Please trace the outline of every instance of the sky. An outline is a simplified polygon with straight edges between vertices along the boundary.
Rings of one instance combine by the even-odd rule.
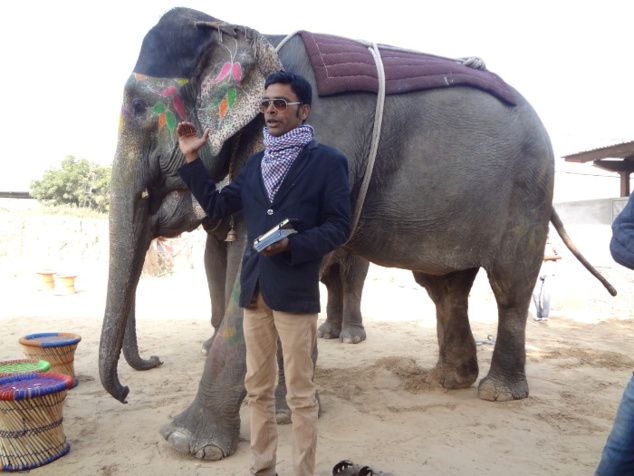
[[[507,0],[454,0],[450,2],[399,0],[376,2],[341,0],[321,0],[317,2],[270,2],[247,0],[240,2],[137,0],[103,2],[34,0],[4,4],[0,24],[0,51],[3,66],[0,81],[2,93],[0,121],[3,160],[10,166],[0,176],[0,191],[25,191],[50,168],[58,168],[67,155],[110,166],[114,158],[123,86],[132,71],[145,33],[172,7],[184,6],[200,10],[224,21],[248,26],[266,34],[288,34],[301,29],[394,45],[447,57],[480,56],[489,68],[522,93],[536,109],[551,136],[556,156],[556,197],[559,184],[576,175],[601,174],[595,167],[565,163],[560,156],[634,139],[634,41],[630,30],[634,4],[631,0],[536,0],[529,2],[511,2]],[[604,182],[618,191],[618,180],[615,175]]]

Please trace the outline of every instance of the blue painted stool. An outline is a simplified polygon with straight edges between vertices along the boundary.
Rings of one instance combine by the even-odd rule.
[[[68,375],[53,373],[42,373],[40,374],[21,374],[0,378],[0,460],[2,464],[0,471],[26,471],[49,463],[68,453],[70,446],[66,440],[62,424],[63,405],[67,394],[67,390],[72,386],[74,379]]]

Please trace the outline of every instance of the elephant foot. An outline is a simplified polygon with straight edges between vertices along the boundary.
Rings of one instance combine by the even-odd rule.
[[[292,421],[291,417],[292,413],[289,407],[285,398],[286,393],[285,388],[278,386],[276,394],[276,423],[282,425],[286,424],[290,424]],[[320,396],[318,391],[316,397],[319,407],[319,417],[322,413],[322,406]]]
[[[437,385],[447,389],[457,389],[468,388],[476,381],[478,374],[477,362],[474,370],[473,365],[467,366],[467,369],[454,368],[444,364],[437,364],[430,372],[426,379],[426,382],[432,385]]]
[[[340,337],[341,331],[341,323],[336,323],[326,320],[317,330],[317,337],[325,339],[335,339]]]
[[[276,422],[279,424],[287,424],[291,423],[291,416],[292,412],[286,400],[286,396],[287,390],[285,385],[283,382],[279,382],[276,388],[275,395],[275,400]]]
[[[342,324],[327,320],[317,329],[317,337],[325,339],[337,339],[346,344],[357,344],[366,340],[366,333],[363,325],[344,325],[342,329]]]
[[[290,424],[292,420],[291,419],[291,413],[290,408],[288,411],[276,409],[276,420],[277,424],[282,425]]]
[[[182,453],[191,454],[197,458],[215,461],[222,459],[233,453],[228,453],[216,445],[212,444],[196,444],[193,440],[192,436],[186,431],[182,429],[171,429],[170,425],[166,425],[161,429],[161,433],[168,443],[176,450]]]
[[[481,380],[478,391],[479,398],[485,400],[503,402],[527,398],[529,394],[528,384],[525,378],[513,382],[505,381],[488,376]]]
[[[182,453],[189,454],[199,459],[217,461],[232,455],[237,449],[239,438],[240,420],[224,425],[200,422],[200,414],[189,424],[187,411],[176,417],[173,421],[162,426],[160,432],[164,439],[176,450]]]
[[[366,334],[365,330],[363,326],[344,326],[344,327],[339,336],[341,342],[345,344],[357,344],[362,342],[366,340]]]

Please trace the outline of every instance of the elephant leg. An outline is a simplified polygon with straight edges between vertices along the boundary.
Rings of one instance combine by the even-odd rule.
[[[346,343],[357,344],[366,340],[366,333],[362,322],[361,305],[363,287],[369,268],[369,261],[357,255],[346,253],[346,258],[341,261],[340,268],[340,274],[344,293],[343,300],[343,324],[340,336],[341,342]]]
[[[343,319],[344,300],[343,295],[343,287],[339,270],[340,264],[336,262],[326,267],[321,276],[321,281],[326,287],[328,292],[327,309],[327,317],[325,322],[318,327],[317,334],[318,338],[331,339],[339,338],[342,329]]]
[[[211,303],[211,322],[214,334],[203,343],[201,350],[202,355],[207,355],[214,339],[215,333],[220,326],[225,313],[225,302],[226,300],[225,289],[227,265],[227,243],[218,239],[218,237],[212,233],[208,232],[205,248],[204,261],[208,287]]]
[[[525,372],[525,339],[526,321],[532,293],[543,257],[543,245],[545,241],[546,225],[542,235],[534,236],[530,232],[520,236],[514,236],[520,226],[502,240],[502,248],[498,253],[498,259],[491,268],[487,270],[490,282],[498,307],[498,324],[496,340],[489,372],[479,383],[479,397],[484,400],[499,401],[508,401],[528,397],[529,390]]]
[[[231,298],[232,287],[239,272],[239,268],[246,239],[246,227],[241,215],[233,215],[234,227],[238,240],[233,242],[224,241],[227,235],[228,227],[222,227],[219,231],[209,230],[206,242],[204,260],[212,311],[211,323],[215,333],[204,342],[201,351],[203,355],[207,355],[216,333],[220,326]]]
[[[342,342],[356,344],[366,340],[366,334],[362,321],[362,316],[360,307],[364,282],[369,268],[369,263],[366,259],[339,249],[335,254],[331,264],[323,271],[321,280],[328,289],[327,319],[318,329],[318,337],[329,339],[339,338]]]
[[[413,272],[416,281],[425,288],[436,306],[437,326],[437,334],[439,346],[439,360],[428,376],[428,381],[448,389],[468,388],[476,381],[478,374],[478,367],[475,343],[468,320],[468,295],[479,269],[478,267],[441,276],[430,275],[419,272]]]
[[[278,337],[277,359],[278,367],[278,384],[275,391],[276,420],[278,424],[287,424],[291,423],[291,411],[286,400],[287,389],[286,384],[283,360],[283,355],[281,346],[281,342]]]
[[[243,328],[243,313],[236,303],[232,303],[214,339],[205,363],[205,366],[197,394],[188,408],[162,427],[160,431],[163,436],[173,448],[183,453],[190,454],[200,459],[217,460],[230,456],[237,450],[239,440],[240,420],[239,409],[246,395],[244,384],[246,369],[246,358]]]
[[[277,362],[278,364],[278,384],[275,391],[276,413],[276,420],[278,424],[287,424],[291,423],[291,412],[286,399],[287,389],[285,377],[283,355],[281,346],[281,342],[278,338]],[[318,348],[315,344],[312,355],[312,359],[315,366],[317,361],[318,353]],[[319,413],[321,416],[321,404],[318,390],[316,395],[319,405]]]
[[[136,305],[136,299],[134,298],[130,309],[129,316],[126,323],[126,327],[122,349],[125,359],[132,368],[136,370],[148,370],[159,366],[163,363],[158,356],[151,356],[150,359],[146,360],[141,357],[139,353],[136,329],[135,309]]]

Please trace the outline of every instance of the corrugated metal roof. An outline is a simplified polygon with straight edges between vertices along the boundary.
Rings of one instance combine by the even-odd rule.
[[[629,141],[608,146],[562,156],[566,161],[573,162],[586,162],[609,158],[634,159],[634,141]]]

